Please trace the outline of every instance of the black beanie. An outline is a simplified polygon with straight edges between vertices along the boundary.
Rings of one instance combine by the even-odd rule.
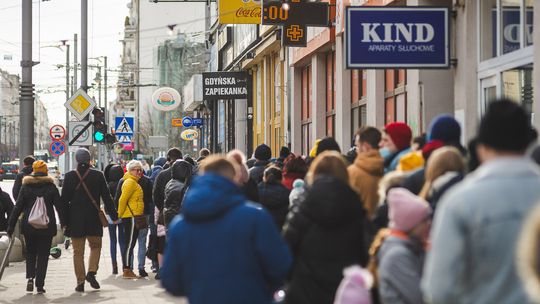
[[[537,135],[532,128],[529,118],[524,109],[516,103],[505,99],[502,99],[490,104],[485,115],[481,120],[478,135],[478,143],[485,145],[499,151],[518,152],[522,152],[526,150],[529,145],[536,139]]]
[[[319,143],[317,148],[316,155],[320,155],[322,152],[327,151],[336,151],[340,153],[341,153],[340,147],[339,146],[335,139],[331,137],[324,137]]]
[[[260,144],[255,150],[254,155],[255,159],[262,161],[267,161],[272,157],[271,152],[271,148],[268,146],[264,144]]]

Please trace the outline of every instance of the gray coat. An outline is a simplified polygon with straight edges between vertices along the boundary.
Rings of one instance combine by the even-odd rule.
[[[516,267],[516,245],[523,221],[540,199],[540,171],[535,163],[524,157],[505,157],[489,161],[444,195],[438,206],[438,210],[435,216],[432,233],[432,247],[428,254],[422,284],[425,298],[428,303],[529,303],[522,284],[518,277]]]
[[[385,304],[419,304],[423,303],[420,284],[424,259],[424,251],[421,242],[413,239],[405,240],[390,235],[384,242],[377,255],[378,263],[379,293],[381,302]]]

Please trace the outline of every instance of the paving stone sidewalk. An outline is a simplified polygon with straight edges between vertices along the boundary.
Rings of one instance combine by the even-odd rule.
[[[147,260],[146,268],[150,276],[144,279],[132,280],[122,279],[121,275],[112,275],[112,264],[109,251],[109,240],[107,231],[105,229],[100,265],[97,278],[101,286],[101,290],[93,290],[87,282],[85,286],[86,293],[75,292],[76,281],[73,266],[73,252],[71,247],[66,251],[63,245],[58,245],[62,250],[62,256],[58,259],[50,257],[45,285],[46,294],[26,293],[25,262],[12,263],[6,268],[4,276],[0,282],[0,303],[116,303],[120,304],[129,303],[143,304],[148,303],[156,304],[161,303],[172,303],[187,304],[186,299],[175,298],[166,293],[161,287],[159,281],[154,280],[154,274],[149,271],[151,261]],[[89,248],[87,246],[86,251],[86,261],[88,261]],[[134,262],[137,264],[137,257]]]

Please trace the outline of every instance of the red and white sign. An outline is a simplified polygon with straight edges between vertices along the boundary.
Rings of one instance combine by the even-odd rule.
[[[50,128],[50,133],[49,131],[50,136],[53,141],[60,141],[64,139],[66,135],[66,131],[64,127],[61,125],[55,125]]]

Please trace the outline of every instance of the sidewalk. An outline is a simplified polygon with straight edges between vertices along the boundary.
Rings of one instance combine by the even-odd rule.
[[[45,285],[46,294],[26,293],[25,262],[12,263],[6,268],[4,276],[0,282],[0,303],[101,303],[135,303],[139,304],[148,303],[175,303],[188,304],[184,299],[172,297],[161,288],[160,282],[155,280],[153,273],[149,273],[149,277],[136,280],[128,280],[122,279],[121,275],[112,275],[112,265],[110,257],[108,232],[104,229],[103,244],[99,270],[97,275],[97,279],[101,286],[101,290],[93,290],[87,282],[85,286],[86,293],[75,293],[76,281],[73,269],[72,247],[65,251],[63,244],[59,245],[62,251],[62,255],[58,260],[50,257]],[[146,270],[150,272],[150,261],[147,259]],[[87,246],[86,251],[86,263],[88,260],[89,248]],[[137,257],[134,262],[137,263]]]

